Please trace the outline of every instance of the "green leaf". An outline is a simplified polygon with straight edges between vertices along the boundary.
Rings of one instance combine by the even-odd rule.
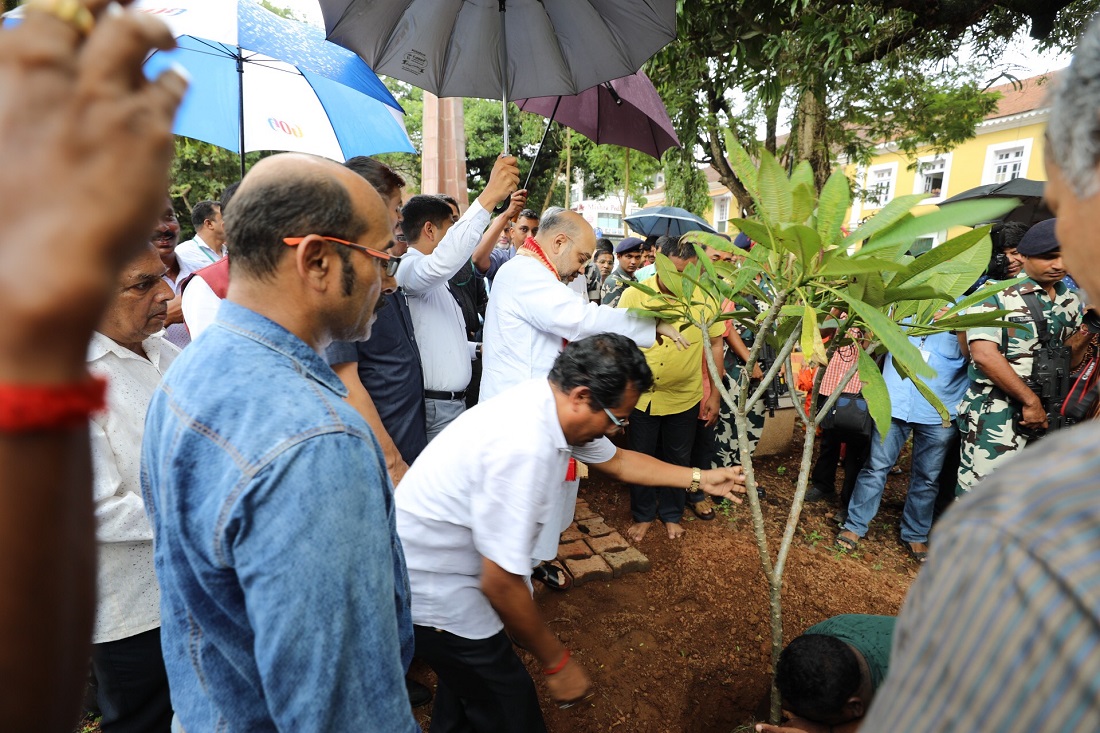
[[[944,263],[953,262],[962,254],[971,248],[979,244],[984,239],[988,239],[989,227],[986,226],[971,230],[947,241],[914,260],[891,280],[890,287],[899,287],[920,273],[931,270]],[[989,257],[987,253],[984,259],[988,262]]]
[[[918,237],[959,226],[969,226],[990,221],[1010,211],[1018,205],[1018,199],[980,199],[949,204],[929,213],[909,219],[874,238],[862,247],[857,256],[868,255],[884,250],[889,251],[908,248]]]
[[[806,160],[801,160],[794,168],[790,176],[790,180],[792,188],[796,188],[800,185],[804,185],[809,188],[811,192],[814,190],[814,174],[811,164]]]
[[[798,224],[786,227],[780,232],[779,236],[789,248],[798,258],[805,273],[810,273],[816,265],[816,259],[821,250],[821,241],[816,231],[804,225]]]
[[[700,244],[693,243],[694,248],[699,262],[709,281],[713,281],[719,279],[713,262]],[[706,289],[706,287],[700,282],[700,288]]]
[[[851,198],[849,182],[847,178],[841,170],[836,170],[827,180],[822,190],[818,201],[817,218],[817,230],[822,242],[826,248],[831,247],[840,242],[842,235],[841,229],[846,214],[851,204]]]
[[[765,150],[761,154],[759,173],[759,187],[762,200],[757,201],[758,209],[762,216],[774,226],[791,222],[793,210],[792,189],[790,181],[772,154]]]
[[[726,130],[726,139],[729,163],[735,174],[759,208],[761,197],[758,182],[759,177],[756,166],[737,138],[730,130]]]
[[[775,246],[768,228],[765,224],[756,220],[748,219],[729,219],[728,225],[735,227],[749,237],[749,239],[769,249],[774,249]]]
[[[895,288],[891,285],[883,293],[883,303],[892,303],[900,301],[914,301],[935,300],[948,302],[952,299],[951,295],[938,290],[929,285],[917,285],[906,288]]]
[[[859,377],[863,385],[862,393],[867,403],[870,414],[873,419],[881,441],[885,441],[892,420],[892,411],[889,393],[883,376],[876,363],[861,347],[858,349]]]
[[[814,274],[818,277],[841,277],[865,273],[877,273],[902,270],[905,266],[900,263],[890,261],[880,258],[873,258],[853,259],[846,254],[832,259],[828,262]]]
[[[801,324],[801,346],[804,357],[810,365],[826,366],[828,362],[824,344],[818,324],[817,313],[813,307],[807,304],[804,308]]]
[[[918,348],[911,343],[898,325],[878,309],[870,304],[841,291],[834,291],[838,296],[847,302],[850,308],[867,326],[877,340],[881,342],[894,357],[906,363],[915,365],[912,370],[917,373],[928,376],[935,376],[935,372],[925,363]]]
[[[841,241],[843,246],[847,247],[869,238],[893,225],[903,218],[909,215],[910,209],[924,199],[928,198],[926,194],[915,194],[895,197],[873,216]]]
[[[960,300],[944,314],[944,318],[949,317],[983,301],[1010,287],[1018,284],[1028,277],[1025,275],[1021,275],[1016,278],[1005,281],[988,281],[972,294]]]
[[[668,290],[673,293],[683,293],[682,277],[681,275],[669,258],[662,253],[657,252],[655,264],[659,280],[664,286]]]
[[[792,221],[798,224],[802,224],[807,223],[813,213],[814,207],[814,190],[812,186],[799,183],[793,186],[792,191],[792,213],[791,217]]]
[[[655,290],[652,288],[637,281],[633,281],[625,280],[626,285],[640,290],[647,295],[652,297],[660,295],[659,291]]]

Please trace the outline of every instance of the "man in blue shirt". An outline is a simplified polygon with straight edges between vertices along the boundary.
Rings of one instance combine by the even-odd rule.
[[[956,429],[953,423],[944,426],[939,414],[909,379],[903,379],[896,369],[892,356],[888,356],[883,374],[890,396],[892,412],[891,424],[884,441],[876,428],[871,441],[870,457],[858,475],[848,509],[848,517],[837,539],[837,544],[851,550],[867,532],[870,523],[876,516],[890,469],[894,466],[909,435],[913,434],[911,478],[901,522],[901,538],[913,559],[923,562],[927,556],[927,544],[938,487],[938,478],[946,452],[952,444]],[[948,410],[953,421],[956,409],[968,386],[967,365],[955,334],[948,332],[919,337],[910,336],[910,340],[920,351],[925,360],[938,375],[924,381]]]
[[[281,155],[261,160],[243,181],[226,216],[233,277],[216,321],[166,376],[149,407],[142,460],[142,487],[154,532],[156,573],[161,587],[162,643],[174,710],[187,731],[417,731],[403,678],[413,651],[407,574],[395,527],[393,496],[381,450],[362,417],[344,399],[348,392],[320,354],[332,340],[366,341],[382,291],[394,288],[393,234],[382,199],[362,177],[332,162],[301,155]],[[205,377],[216,367],[221,377],[213,382]]]

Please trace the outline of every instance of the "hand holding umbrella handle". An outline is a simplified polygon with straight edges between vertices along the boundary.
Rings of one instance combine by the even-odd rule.
[[[499,202],[503,202],[503,207],[500,212],[508,208],[510,195],[519,187],[519,171],[516,158],[502,154],[495,162],[488,183],[478,199],[482,207],[486,209],[492,208]]]

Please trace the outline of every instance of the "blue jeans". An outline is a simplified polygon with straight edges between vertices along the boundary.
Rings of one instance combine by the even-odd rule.
[[[869,524],[877,514],[889,471],[894,466],[910,432],[914,438],[911,478],[901,522],[901,539],[909,543],[926,543],[931,526],[934,506],[938,490],[938,479],[946,453],[956,432],[954,425],[947,427],[910,423],[893,419],[885,440],[881,440],[877,428],[871,440],[870,457],[858,476],[852,495],[844,528],[863,538],[867,532]]]

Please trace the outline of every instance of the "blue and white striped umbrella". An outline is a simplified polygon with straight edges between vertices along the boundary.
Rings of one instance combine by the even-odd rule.
[[[144,67],[151,78],[174,64],[185,68],[191,77],[191,85],[178,114],[173,131],[238,153],[265,150],[306,152],[341,161],[354,156],[390,152],[415,152],[404,126],[404,111],[376,75],[356,54],[326,40],[322,29],[277,16],[251,0],[138,0],[132,7],[165,21],[177,39],[179,49],[151,54]],[[17,22],[22,12],[18,9],[5,16],[5,23]]]

